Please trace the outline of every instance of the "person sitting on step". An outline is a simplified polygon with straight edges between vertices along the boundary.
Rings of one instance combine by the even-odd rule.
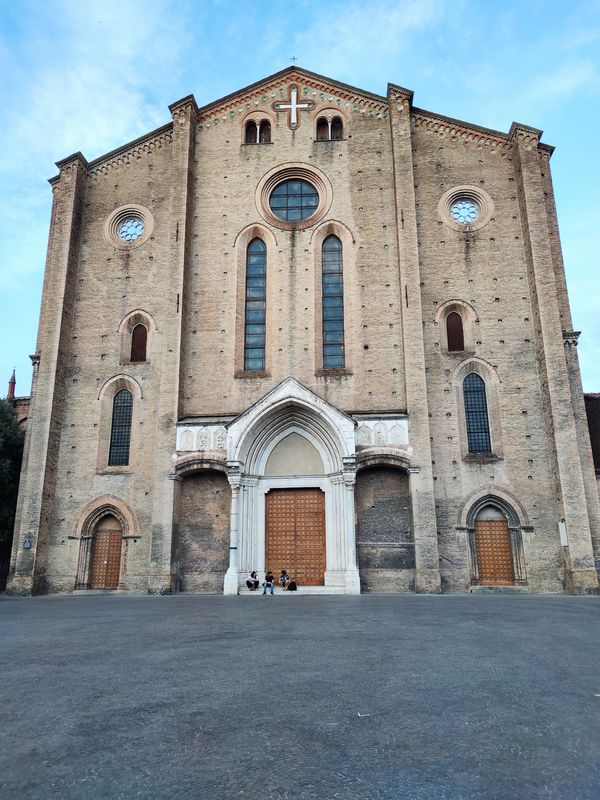
[[[272,571],[268,570],[265,576],[265,579],[262,585],[263,586],[263,590],[262,594],[265,595],[268,587],[272,596],[274,593],[274,577]]]
[[[280,585],[284,590],[288,588],[287,587],[289,583],[290,578],[285,569],[282,569],[281,574],[279,580]]]
[[[247,587],[252,591],[257,591],[259,584],[259,580],[257,577],[256,571],[252,570],[250,573],[246,581]]]

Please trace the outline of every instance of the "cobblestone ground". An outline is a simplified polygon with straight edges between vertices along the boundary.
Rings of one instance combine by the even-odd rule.
[[[305,800],[397,800],[559,799],[596,800],[600,797],[600,598],[535,596],[412,596],[306,597],[177,596],[173,597],[88,596],[0,599],[0,642],[3,698],[0,708],[0,797],[78,800],[153,798]]]

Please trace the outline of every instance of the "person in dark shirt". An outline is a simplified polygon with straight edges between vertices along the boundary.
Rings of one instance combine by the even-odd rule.
[[[262,594],[265,595],[268,587],[272,596],[274,593],[274,577],[272,571],[268,570],[265,576],[265,579],[262,585],[263,586],[263,590]]]
[[[290,578],[285,569],[282,569],[281,574],[279,580],[280,585],[282,589],[286,589],[288,585]]]

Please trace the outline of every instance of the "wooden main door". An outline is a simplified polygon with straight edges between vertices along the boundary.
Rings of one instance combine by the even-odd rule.
[[[265,553],[265,569],[271,569],[277,578],[282,569],[286,569],[291,576],[295,576],[299,586],[324,585],[324,576],[326,565],[325,520],[325,495],[319,488],[271,490],[266,496]]]
[[[89,577],[89,589],[116,589],[118,586],[120,570],[122,539],[122,529],[115,517],[106,517],[98,525],[93,535],[91,559]]]
[[[477,520],[475,524],[476,550],[480,585],[514,585],[514,572],[510,534],[506,520]]]

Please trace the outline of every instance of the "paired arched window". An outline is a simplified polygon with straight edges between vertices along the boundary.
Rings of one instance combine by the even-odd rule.
[[[113,402],[110,441],[108,462],[108,466],[125,466],[129,464],[133,403],[132,393],[127,389],[122,389],[116,393]]]
[[[332,119],[328,119],[325,117],[320,117],[317,119],[316,132],[318,141],[341,140],[343,139],[343,123],[341,117],[335,117]]]
[[[267,120],[263,120],[257,123],[255,120],[250,120],[246,123],[245,130],[245,136],[244,140],[245,144],[264,144],[271,143],[271,123]]]
[[[468,446],[468,453],[492,453],[485,383],[481,376],[474,372],[470,372],[463,381],[463,394]]]
[[[260,238],[254,238],[248,246],[246,257],[245,314],[244,343],[244,371],[265,371],[266,313],[266,245]]]
[[[455,352],[464,351],[464,336],[462,316],[456,312],[451,312],[446,319],[447,347],[449,352]]]
[[[133,328],[131,335],[131,344],[130,363],[137,363],[144,362],[148,359],[146,353],[147,347],[147,334],[148,332],[146,326],[140,323]]]
[[[324,241],[322,247],[322,328],[323,350],[323,369],[345,368],[344,344],[344,308],[343,283],[342,245],[340,239],[333,235],[329,235]]]

